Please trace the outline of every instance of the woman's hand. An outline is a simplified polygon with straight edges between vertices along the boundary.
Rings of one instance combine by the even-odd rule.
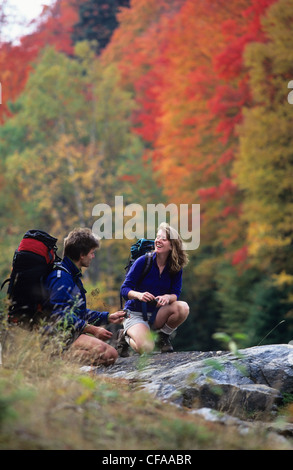
[[[152,294],[148,292],[142,292],[144,293],[138,292],[137,291],[138,296],[138,300],[145,302],[150,302],[154,300],[155,298],[156,297]]]
[[[148,292],[141,292],[132,290],[128,292],[128,298],[130,299],[134,299],[145,302],[149,302],[154,300],[155,298],[156,297],[152,294]]]
[[[158,306],[162,306],[167,305],[170,303],[171,297],[169,294],[164,294],[166,295],[158,296],[156,297],[157,303]]]

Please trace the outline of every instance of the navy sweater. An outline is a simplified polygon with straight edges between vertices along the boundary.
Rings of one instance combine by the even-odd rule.
[[[143,310],[141,301],[134,299],[128,300],[128,292],[132,290],[140,292],[149,292],[156,296],[167,294],[175,294],[179,298],[182,286],[182,270],[172,276],[169,271],[168,265],[166,265],[162,273],[160,274],[156,259],[156,253],[154,253],[152,265],[150,270],[139,285],[138,284],[141,275],[145,264],[145,256],[142,256],[137,259],[131,267],[125,278],[124,282],[121,287],[121,294],[126,301],[125,307],[132,311],[137,311],[142,312]],[[157,308],[155,304],[149,303],[147,309],[150,313],[154,312]]]
[[[81,280],[82,273],[70,258],[65,256],[61,264],[64,269],[54,269],[47,278],[46,282],[46,286],[49,292],[50,303],[52,308],[51,319],[54,321],[59,321],[64,324],[66,319],[66,325],[70,328],[74,328],[75,332],[81,333],[87,323],[97,325],[107,322],[108,312],[101,312],[89,310],[86,305],[86,293]]]

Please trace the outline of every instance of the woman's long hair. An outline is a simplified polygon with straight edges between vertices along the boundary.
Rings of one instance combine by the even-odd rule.
[[[168,261],[169,265],[169,269],[172,274],[179,272],[183,267],[187,265],[189,260],[186,252],[183,247],[183,242],[181,237],[177,231],[167,223],[163,222],[158,228],[159,231],[161,229],[165,231],[167,238],[171,243],[172,248],[169,257]]]

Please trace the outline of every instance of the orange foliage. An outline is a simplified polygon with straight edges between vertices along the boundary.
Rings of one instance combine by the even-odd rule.
[[[23,48],[28,48],[34,50],[36,56],[39,52],[39,51],[48,45],[54,45],[57,51],[63,52],[69,55],[73,55],[73,46],[71,37],[73,26],[78,20],[78,5],[84,0],[79,0],[78,2],[71,0],[57,0],[55,4],[51,7],[44,7],[42,14],[36,23],[36,31],[29,35],[25,36],[21,39],[21,44]]]
[[[35,21],[36,27],[34,32],[22,37],[19,45],[15,45],[8,43],[2,44],[0,51],[0,78],[2,86],[2,102],[0,119],[0,123],[3,123],[7,116],[11,115],[9,108],[9,101],[14,102],[22,91],[29,75],[33,63],[40,51],[48,45],[54,45],[56,49],[69,55],[73,53],[73,46],[71,38],[72,28],[77,21],[78,17],[78,6],[83,0],[74,1],[72,0],[57,0],[52,7],[44,7],[41,16]]]
[[[243,107],[251,104],[251,92],[249,88],[248,73],[244,66],[243,56],[246,45],[254,41],[266,41],[261,22],[261,17],[275,0],[240,0],[228,3],[224,0],[132,0],[129,8],[122,8],[118,16],[120,26],[115,30],[110,42],[101,55],[102,64],[117,63],[121,74],[121,86],[134,93],[137,105],[133,115],[133,130],[146,142],[144,156],[145,162],[151,158],[156,177],[156,182],[161,185],[168,199],[176,203],[201,203],[202,234],[208,238],[213,231],[216,244],[220,241],[226,246],[231,244],[231,254],[238,248],[242,255],[232,257],[235,262],[244,258],[246,252],[241,246],[243,228],[239,222],[242,200],[232,174],[232,166],[238,147],[237,125],[242,121]],[[77,20],[77,5],[84,0],[57,0],[53,8],[45,9],[34,33],[23,38],[19,47],[7,45],[0,50],[0,63],[3,80],[3,95],[7,93],[6,99],[14,100],[25,84],[31,62],[45,45],[50,44],[67,54],[72,54],[71,34],[73,25]],[[238,245],[232,246],[237,239]]]
[[[120,25],[103,55],[104,62],[117,62],[122,73],[122,85],[133,90],[138,105],[133,117],[134,128],[147,144],[146,158],[152,157],[153,167],[157,174],[157,181],[163,188],[169,200],[173,202],[201,203],[201,211],[203,219],[202,233],[213,231],[215,239],[220,240],[226,245],[243,239],[243,228],[239,222],[242,200],[232,174],[232,165],[238,146],[237,126],[242,120],[242,110],[251,100],[247,71],[242,63],[245,46],[251,41],[266,41],[261,24],[261,17],[275,0],[239,0],[236,4],[222,0],[216,1],[180,0],[167,2],[163,0],[132,0],[130,9],[123,10],[119,17]],[[244,248],[241,256],[234,256],[234,260],[242,260],[245,256]]]
[[[24,87],[29,74],[30,69],[28,65],[33,59],[34,55],[29,49],[25,49],[21,46],[12,46],[9,42],[2,45],[0,52],[0,79],[2,87],[2,103],[0,107],[0,123],[4,122],[5,118],[11,114],[8,105],[9,101],[14,102]]]

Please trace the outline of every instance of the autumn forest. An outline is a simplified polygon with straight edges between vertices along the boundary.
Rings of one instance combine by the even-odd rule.
[[[190,264],[184,269],[182,297],[190,304],[190,318],[180,327],[174,341],[177,350],[207,350],[224,347],[213,335],[222,331],[241,347],[272,343],[287,343],[293,339],[293,184],[293,98],[290,94],[293,77],[293,0],[66,0],[56,0],[52,7],[45,7],[35,23],[33,32],[22,37],[18,43],[6,42],[1,35],[1,23],[5,24],[5,0],[0,7],[0,77],[2,101],[0,105],[0,251],[0,279],[5,280],[9,274],[14,251],[27,229],[39,228],[58,238],[58,254],[62,254],[63,237],[76,226],[92,227],[95,221],[92,211],[96,204],[103,203],[114,206],[115,196],[123,196],[124,204],[138,203],[145,208],[149,204],[200,204],[200,246],[188,252]],[[102,310],[106,307],[113,311],[119,309],[119,291],[132,240],[103,240],[95,261],[85,276],[90,307]],[[0,297],[5,305],[5,291]]]

